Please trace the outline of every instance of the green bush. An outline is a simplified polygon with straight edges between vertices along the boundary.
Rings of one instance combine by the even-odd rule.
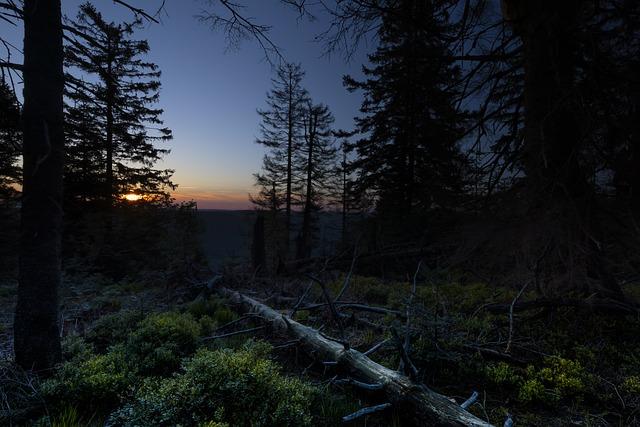
[[[140,322],[137,329],[130,334],[125,347],[128,358],[141,375],[167,375],[178,369],[182,358],[191,354],[195,351],[197,343],[201,333],[201,325],[189,314],[168,312],[166,313],[152,314]]]
[[[200,297],[189,303],[184,306],[185,310],[194,317],[198,319],[204,316],[210,316],[224,306],[219,299],[213,296],[211,296],[207,299]]]
[[[640,395],[640,376],[632,376],[625,378],[621,386],[621,388],[625,393]]]
[[[137,311],[121,311],[121,312],[101,317],[93,325],[86,335],[86,339],[95,346],[98,351],[103,351],[112,345],[125,342],[128,335],[136,329],[138,324],[143,318],[142,312]]]
[[[572,398],[580,400],[589,389],[592,379],[581,364],[577,361],[558,357],[547,357],[542,367],[528,366],[524,373],[503,362],[489,365],[485,371],[487,379],[499,386],[507,386],[517,390],[518,400],[522,402],[528,402],[535,401],[552,404],[564,399]]]
[[[135,373],[127,362],[123,345],[118,345],[109,349],[106,354],[94,355],[84,358],[76,358],[62,364],[53,377],[42,384],[42,393],[46,400],[54,405],[58,404],[73,405],[84,410],[94,410],[98,408],[107,408],[117,406],[132,384],[135,378]]]
[[[290,425],[303,426],[312,424],[311,408],[318,390],[297,379],[284,377],[275,363],[267,359],[268,346],[261,344],[253,344],[236,351],[226,349],[213,351],[201,349],[193,358],[185,363],[183,373],[167,379],[149,378],[137,392],[133,402],[124,406],[112,415],[111,422],[116,425],[133,426],[146,425],[167,426],[180,424],[184,426],[215,425],[210,423],[228,423],[235,426],[281,426]]]
[[[513,367],[508,364],[503,362],[500,362],[496,364],[489,364],[486,369],[486,375],[489,380],[495,384],[500,385],[507,385],[511,386],[519,384],[522,380],[522,378]]]
[[[545,366],[537,373],[537,378],[550,387],[553,393],[560,398],[576,396],[580,395],[585,392],[590,381],[590,377],[585,371],[582,365],[577,361],[556,357],[550,357],[545,360]]]
[[[94,354],[94,346],[78,335],[73,334],[65,336],[61,341],[63,361],[80,360],[86,360]]]

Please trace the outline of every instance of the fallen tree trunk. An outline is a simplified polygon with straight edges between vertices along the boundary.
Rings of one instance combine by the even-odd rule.
[[[371,384],[379,384],[390,402],[405,414],[409,413],[417,425],[452,426],[475,426],[490,427],[490,424],[474,416],[454,402],[422,385],[415,384],[406,377],[373,361],[360,352],[349,348],[343,344],[328,338],[315,329],[303,325],[259,302],[238,292],[215,286],[214,291],[228,298],[234,303],[240,306],[244,312],[249,312],[258,315],[276,331],[286,334],[299,341],[305,350],[318,362],[334,362],[339,368],[358,380]]]

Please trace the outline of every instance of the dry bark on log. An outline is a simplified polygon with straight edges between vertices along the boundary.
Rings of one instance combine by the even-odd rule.
[[[401,409],[401,413],[410,414],[417,425],[490,427],[490,424],[476,417],[445,397],[422,385],[415,384],[406,377],[371,360],[360,352],[349,348],[320,334],[317,330],[303,325],[259,302],[240,293],[221,287],[214,290],[241,307],[243,311],[260,315],[275,331],[279,331],[299,340],[304,349],[316,360],[322,362],[335,362],[337,366],[359,380],[368,383],[379,383],[383,385],[383,390],[390,402]]]

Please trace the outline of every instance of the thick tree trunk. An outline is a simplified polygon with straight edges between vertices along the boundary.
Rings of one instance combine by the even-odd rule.
[[[384,392],[389,401],[403,410],[403,414],[417,425],[446,426],[478,426],[487,427],[492,426],[463,409],[456,403],[424,386],[413,383],[406,377],[371,360],[363,354],[355,350],[346,348],[340,343],[327,339],[316,330],[301,324],[249,297],[225,288],[215,288],[217,292],[240,306],[243,311],[257,314],[275,330],[299,340],[301,344],[313,358],[319,362],[337,362],[339,369],[361,381],[373,384],[381,384]]]
[[[61,7],[60,0],[24,0],[24,51],[23,172],[24,176],[22,197],[18,296],[14,326],[14,347],[16,360],[23,368],[41,370],[50,368],[60,360],[61,354],[58,320],[58,295],[61,278],[62,190],[64,144],[63,121],[63,61]]]
[[[582,2],[578,0],[555,1],[547,0],[532,2],[524,0],[505,0],[503,4],[523,42],[525,78],[524,87],[525,111],[525,141],[523,157],[531,206],[530,214],[543,228],[536,233],[549,241],[537,252],[546,254],[543,267],[549,274],[552,293],[561,288],[593,293],[590,282],[597,282],[598,290],[622,300],[622,290],[608,271],[601,250],[601,230],[595,216],[595,194],[580,163],[581,143],[585,138],[575,112],[575,86],[578,45],[578,30]]]

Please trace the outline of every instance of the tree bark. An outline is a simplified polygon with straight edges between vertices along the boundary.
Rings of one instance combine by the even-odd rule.
[[[309,125],[307,141],[307,147],[308,151],[307,160],[307,165],[306,188],[302,227],[300,240],[298,246],[298,259],[304,259],[311,256],[312,225],[313,189],[314,149],[315,140],[317,133],[318,114],[313,111],[313,108],[310,108],[309,115]]]
[[[108,56],[107,73],[104,79],[106,88],[106,192],[107,190],[106,198],[108,210],[107,215],[108,232],[110,232],[111,224],[111,211],[113,206],[115,190],[114,187],[113,161],[114,147],[113,135],[114,125],[114,93],[115,91],[113,73],[113,52],[115,50],[109,38],[108,49]]]
[[[251,298],[237,292],[224,288],[215,288],[216,292],[228,298],[234,303],[239,305],[243,311],[257,314],[275,330],[299,340],[310,356],[319,362],[337,362],[337,366],[357,379],[370,384],[381,384],[383,391],[390,402],[404,410],[403,414],[407,415],[416,425],[490,427],[490,424],[476,417],[445,397],[424,386],[413,383],[406,377],[371,360],[360,352],[353,349],[345,348],[342,344],[328,339],[312,328],[303,325]]]
[[[58,319],[59,289],[61,281],[61,241],[63,212],[62,206],[64,138],[63,127],[63,89],[64,85],[61,11],[61,0],[24,0],[24,98],[23,121],[23,193],[21,217],[18,294],[14,325],[14,347],[16,362],[26,369],[42,370],[51,368],[60,361],[61,355]]]
[[[578,33],[583,2],[579,0],[553,1],[503,0],[505,18],[512,22],[523,43],[525,77],[524,82],[525,117],[523,161],[526,175],[531,218],[539,218],[543,228],[536,233],[545,236],[551,249],[545,263],[550,275],[551,292],[555,293],[561,287],[586,293],[593,293],[590,282],[599,284],[596,291],[618,299],[624,299],[620,286],[608,270],[601,250],[602,234],[596,216],[595,192],[580,162],[582,143],[584,136],[575,111],[576,100],[575,89],[577,54],[579,50]]]
[[[291,219],[292,193],[292,165],[294,128],[293,93],[293,84],[292,71],[289,69],[288,104],[288,117],[287,148],[287,172],[286,195],[286,236],[285,257],[289,257],[289,246],[290,241]]]

